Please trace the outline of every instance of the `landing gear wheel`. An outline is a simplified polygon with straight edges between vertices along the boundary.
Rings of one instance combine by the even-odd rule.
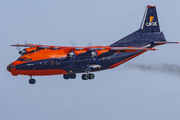
[[[63,78],[67,80],[68,78],[69,80],[69,75],[68,74],[64,74],[63,77]]]
[[[89,78],[90,80],[95,78],[95,75],[93,74],[89,74]]]
[[[77,78],[76,77],[76,74],[70,74],[70,78],[73,79]]]
[[[36,82],[36,80],[34,79],[30,79],[29,82],[31,84],[35,84]]]
[[[65,74],[64,73],[63,78],[67,80],[71,78],[71,79],[75,79],[76,78],[76,74]]]
[[[82,77],[83,80],[88,80],[89,76],[88,74],[83,74]]]

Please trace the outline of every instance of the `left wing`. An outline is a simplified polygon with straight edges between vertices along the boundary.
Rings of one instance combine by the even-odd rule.
[[[131,52],[135,52],[141,50],[156,50],[158,49],[151,48],[135,47],[117,47],[103,46],[99,46],[83,47],[77,47],[61,46],[56,46],[44,45],[28,44],[15,44],[10,46],[23,47],[36,47],[38,49],[53,49],[51,50],[58,49],[68,49],[73,51],[80,50],[94,51],[99,50],[106,50],[104,49],[111,51],[120,51]]]
[[[36,47],[38,49],[60,49],[65,48],[67,47],[59,46],[55,46],[43,45],[29,44],[15,44],[10,46],[21,47]]]

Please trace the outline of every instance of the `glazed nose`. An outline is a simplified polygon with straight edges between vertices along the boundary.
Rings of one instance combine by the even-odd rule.
[[[7,69],[10,73],[12,68],[11,66],[12,65],[8,65],[7,68]]]
[[[13,63],[12,62],[11,64],[7,66],[7,69],[10,73],[13,67],[14,69],[15,67]]]

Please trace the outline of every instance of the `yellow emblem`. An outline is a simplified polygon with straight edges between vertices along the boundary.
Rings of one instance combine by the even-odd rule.
[[[153,16],[150,16],[150,22],[152,22],[154,18]]]

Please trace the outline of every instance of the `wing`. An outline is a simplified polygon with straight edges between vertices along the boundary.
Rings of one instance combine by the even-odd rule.
[[[36,47],[38,49],[53,49],[51,50],[56,49],[69,49],[73,51],[80,50],[92,51],[101,50],[117,51],[131,52],[135,52],[141,50],[156,50],[158,49],[151,48],[135,47],[117,47],[103,46],[99,46],[83,47],[77,47],[61,46],[56,46],[44,45],[28,44],[15,44],[10,46],[23,47]]]
[[[47,45],[43,45],[29,44],[14,44],[10,46],[21,47],[36,47],[38,49],[58,49],[69,48],[74,49],[74,47],[58,46],[53,46]]]

